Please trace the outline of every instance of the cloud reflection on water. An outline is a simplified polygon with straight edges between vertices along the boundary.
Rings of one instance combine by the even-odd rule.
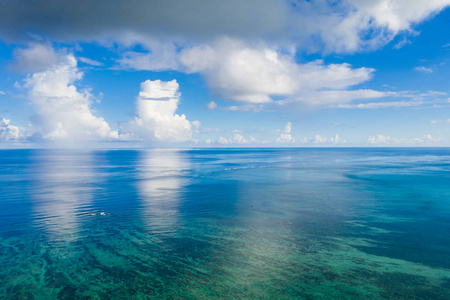
[[[180,217],[180,210],[183,188],[189,183],[189,179],[186,175],[190,167],[189,161],[184,157],[182,152],[175,150],[148,150],[141,153],[141,158],[138,169],[138,185],[137,189],[144,208],[143,216],[144,222],[149,229],[161,233],[175,232],[179,225]]]
[[[93,183],[99,180],[93,169],[94,159],[92,152],[52,151],[46,151],[44,152],[38,152],[34,159],[33,179],[31,188],[32,192],[34,219],[36,227],[45,229],[55,241],[60,240],[66,241],[77,239],[80,228],[80,215],[89,211],[89,206],[92,200],[94,190]]]

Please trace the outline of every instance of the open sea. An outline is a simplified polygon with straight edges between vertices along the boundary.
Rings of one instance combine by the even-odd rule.
[[[323,148],[319,149],[246,149],[73,151],[69,150],[0,150],[0,299],[450,299],[450,149],[404,149]]]

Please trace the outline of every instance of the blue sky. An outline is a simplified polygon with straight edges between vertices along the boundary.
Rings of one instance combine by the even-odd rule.
[[[89,8],[78,2],[40,0],[31,4],[25,1],[6,1],[0,5],[0,148],[55,147],[133,148],[138,147],[306,147],[390,146],[397,147],[450,146],[450,0],[418,1],[390,0],[294,1],[166,1],[114,1],[108,5],[95,0]]]

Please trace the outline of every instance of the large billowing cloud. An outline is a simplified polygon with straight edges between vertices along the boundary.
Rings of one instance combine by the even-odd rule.
[[[73,84],[82,78],[83,74],[77,67],[77,61],[73,55],[67,54],[58,58],[58,62],[44,71],[32,74],[27,77],[23,86],[28,92],[28,97],[35,109],[36,115],[32,118],[34,130],[45,140],[56,141],[67,143],[71,146],[84,141],[113,140],[119,139],[119,135],[117,131],[113,131],[108,124],[103,118],[95,116],[91,110],[92,95],[86,90],[80,90]],[[34,51],[32,47],[30,51]]]
[[[159,80],[152,81],[147,80],[141,83],[141,90],[136,102],[137,110],[137,115],[135,119],[123,125],[122,130],[139,137],[147,141],[166,142],[182,142],[192,140],[192,124],[186,118],[185,114],[179,115],[175,113],[178,107],[180,95],[178,91],[179,85],[176,80],[166,82]],[[197,125],[201,123],[195,122]]]
[[[336,94],[342,97],[335,96],[333,100],[327,92],[315,93],[313,97],[304,98],[304,95],[323,90],[342,90],[364,82],[370,79],[374,70],[370,68],[353,68],[347,64],[332,64],[326,65],[322,60],[318,60],[302,64],[297,63],[293,53],[285,53],[263,45],[252,46],[236,40],[225,38],[217,42],[212,46],[202,45],[183,50],[180,54],[179,61],[179,69],[189,73],[198,72],[204,76],[211,90],[219,97],[245,103],[265,103],[272,102],[272,96],[284,96],[293,100],[318,104],[332,102],[347,101],[361,97],[378,97],[382,94],[372,91],[365,93],[357,92],[350,95]]]
[[[355,68],[348,64],[325,64],[323,60],[317,60],[305,63],[296,63],[294,51],[289,52],[262,43],[252,44],[229,38],[220,38],[210,45],[202,44],[185,48],[178,52],[168,46],[164,47],[158,45],[158,51],[154,53],[128,53],[126,58],[120,61],[123,68],[158,71],[162,69],[181,71],[187,73],[200,73],[205,79],[214,96],[227,100],[249,104],[272,103],[274,97],[282,97],[280,104],[298,102],[314,105],[335,105],[349,102],[353,100],[385,97],[393,94],[366,89],[347,90],[371,79],[375,70],[367,67]]]
[[[230,0],[226,1],[214,0],[209,1],[195,0],[150,1],[142,0],[93,1],[43,0],[30,1],[18,0],[14,1],[1,1],[0,6],[0,35],[5,39],[26,39],[31,34],[40,34],[60,41],[117,39],[121,34],[134,33],[153,38],[168,36],[179,41],[193,40],[202,41],[228,36],[239,39],[272,41],[292,43],[299,47],[311,49],[322,48],[326,51],[351,52],[367,47],[377,47],[391,40],[398,32],[410,30],[412,25],[443,9],[450,4],[450,0],[351,0],[335,1],[317,0],[313,1],[293,0]]]
[[[20,88],[24,89],[35,111],[32,117],[32,127],[27,134],[31,136],[30,141],[49,141],[59,143],[60,146],[79,146],[94,142],[103,141],[139,140],[170,142],[180,142],[192,140],[192,126],[198,129],[200,122],[189,122],[184,115],[175,114],[179,103],[180,93],[178,92],[179,86],[176,80],[165,82],[159,80],[153,81],[148,80],[141,83],[141,89],[136,104],[137,115],[135,119],[123,125],[124,134],[119,134],[118,130],[112,130],[108,123],[101,117],[95,116],[91,108],[93,96],[88,89],[81,90],[75,86],[76,82],[83,78],[83,74],[77,66],[77,60],[72,54],[68,54],[64,51],[56,51],[49,45],[33,43],[27,48],[23,48],[15,52],[15,61],[10,65],[20,71],[33,70],[42,70],[27,76]],[[2,119],[0,126],[0,140],[15,140],[19,138],[19,128],[9,124],[9,120]]]
[[[28,40],[30,36],[40,35],[55,41],[98,41],[106,45],[119,44],[121,58],[117,60],[120,68],[152,71],[173,70],[190,73],[201,73],[215,97],[250,104],[272,102],[274,98],[317,105],[337,105],[355,100],[385,97],[387,94],[371,90],[357,90],[357,85],[370,79],[374,70],[369,67],[356,69],[346,63],[326,65],[323,61],[298,62],[295,57],[297,52],[349,53],[383,46],[401,32],[413,32],[415,24],[450,5],[450,0],[354,0],[332,1],[321,0],[309,1],[295,0],[203,1],[199,0],[147,1],[142,0],[120,1],[73,1],[39,0],[28,2],[20,0],[0,2],[0,37],[6,40]],[[36,46],[33,50],[43,64],[56,60],[54,53],[45,52],[45,47]],[[131,49],[138,44],[143,51],[135,52]],[[28,68],[38,68],[39,64],[27,63]],[[26,60],[26,56],[19,50],[16,54]],[[15,69],[22,69],[27,67],[16,65]]]
[[[142,83],[137,105],[137,117],[121,127],[128,136],[113,130],[103,118],[95,116],[91,108],[92,96],[87,90],[81,90],[74,85],[83,76],[73,55],[54,50],[45,40],[58,43],[98,42],[117,51],[116,68],[153,71],[174,70],[185,73],[198,73],[203,77],[214,97],[241,103],[228,107],[218,107],[224,110],[260,111],[269,106],[279,108],[283,105],[297,104],[320,105],[351,108],[387,107],[395,104],[375,103],[349,103],[356,100],[381,98],[391,96],[405,97],[399,92],[382,92],[357,86],[372,79],[375,70],[369,66],[352,66],[346,63],[329,64],[322,60],[301,61],[299,53],[350,53],[376,49],[390,42],[398,34],[416,34],[413,26],[450,5],[450,0],[344,0],[340,1],[322,0],[236,0],[186,1],[182,0],[160,1],[132,0],[102,1],[34,0],[0,1],[0,39],[9,42],[29,44],[30,48],[15,50],[15,61],[9,67],[16,71],[30,73],[23,86],[28,89],[28,95],[36,111],[33,121],[33,130],[46,140],[65,141],[119,140],[132,137],[154,141],[187,141],[192,139],[192,124],[184,115],[176,114],[179,102],[178,84],[174,82],[148,81]],[[282,142],[294,141],[290,132],[284,131]],[[88,58],[79,58],[85,62],[99,67],[103,64]],[[239,135],[235,135],[222,141],[243,142]],[[397,101],[395,105],[402,106],[411,105],[408,101]],[[216,102],[211,102],[208,109],[217,108]]]

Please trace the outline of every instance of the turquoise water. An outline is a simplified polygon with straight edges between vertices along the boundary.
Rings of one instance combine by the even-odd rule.
[[[221,149],[217,150],[62,151],[40,150],[0,150],[0,299],[403,299],[450,299],[450,149],[259,149],[253,150]]]

